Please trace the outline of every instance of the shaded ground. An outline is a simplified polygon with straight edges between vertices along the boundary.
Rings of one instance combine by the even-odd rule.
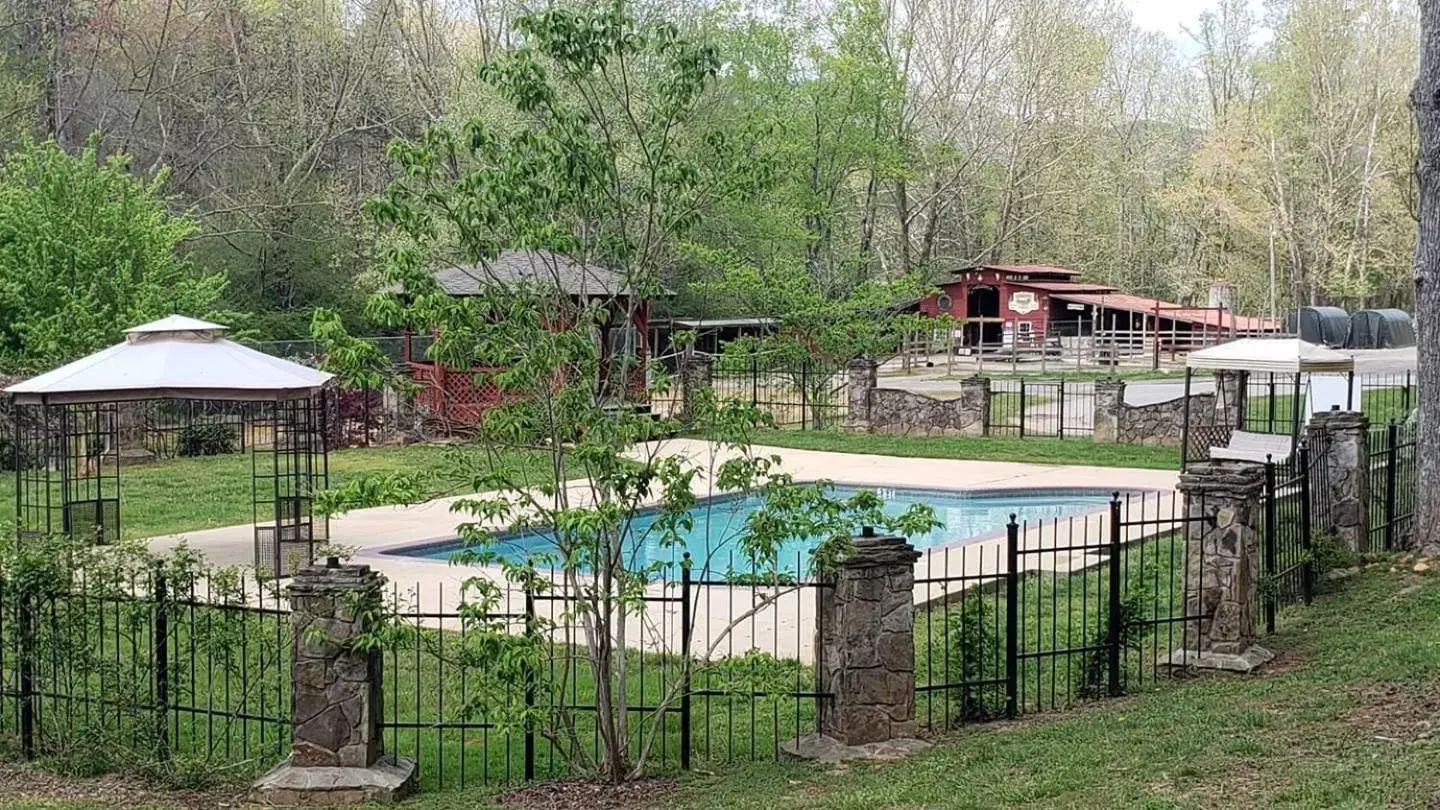
[[[85,778],[60,776],[37,769],[11,765],[0,765],[0,808],[63,808],[67,810],[89,810],[93,808],[124,808],[128,810],[199,810],[203,808],[243,808],[243,790],[233,787],[211,791],[176,791],[150,784],[136,777],[114,774]]]

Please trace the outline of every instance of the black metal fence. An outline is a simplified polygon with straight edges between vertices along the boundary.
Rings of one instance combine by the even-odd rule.
[[[221,590],[195,581],[169,582],[164,574],[118,580],[80,572],[68,587],[26,588],[10,581],[0,587],[0,674],[3,678],[0,730],[26,756],[65,756],[100,767],[127,768],[142,760],[182,758],[224,763],[242,772],[272,765],[290,748],[290,622],[281,598],[242,579]]]
[[[1406,546],[1411,535],[1417,494],[1416,481],[1416,428],[1414,424],[1392,422],[1370,428],[1369,441],[1370,460],[1367,465],[1369,496],[1369,526],[1366,551],[1387,551]]]
[[[1374,424],[1382,424],[1391,420],[1404,421],[1415,406],[1416,387],[1413,372],[1331,375],[1249,373],[1245,388],[1245,408],[1242,415],[1242,429],[1253,432],[1296,435],[1302,430],[1313,405],[1307,401],[1314,380],[1325,378],[1329,381],[1328,389],[1316,395],[1327,397],[1322,410],[1329,410],[1331,405],[1339,405],[1342,410],[1364,412]]]
[[[787,362],[755,354],[716,356],[712,370],[712,387],[718,400],[736,400],[748,403],[772,416],[775,427],[797,429],[820,429],[843,426],[849,410],[848,376],[845,368],[813,360],[800,363]]]
[[[1117,695],[1162,676],[1164,655],[1183,646],[1186,635],[1204,615],[1187,595],[1186,566],[1204,562],[1186,557],[1184,503],[1176,494],[1134,494],[1116,497],[1105,512],[1039,522],[1011,522],[1002,541],[931,551],[923,558],[917,583],[924,606],[917,615],[917,716],[924,726],[939,728],[1053,709],[1086,700]]]
[[[1094,382],[1067,380],[1063,377],[1055,380],[992,380],[989,415],[986,427],[990,435],[1017,436],[1037,436],[1061,438],[1088,437],[1093,436]]]
[[[1312,513],[1329,514],[1329,498],[1328,473],[1323,445],[1329,438],[1321,433],[1312,433],[1298,447],[1296,453],[1287,459],[1265,463],[1265,481],[1261,504],[1263,511],[1261,526],[1261,583],[1257,593],[1267,633],[1275,633],[1278,610],[1284,605],[1299,602],[1309,604],[1314,596],[1316,570],[1314,552],[1316,540],[1312,525]]]
[[[288,752],[292,632],[287,601],[273,589],[240,579],[95,578],[81,570],[70,581],[0,582],[0,736],[28,756],[87,754],[122,767],[128,758],[185,758],[222,762],[238,773],[270,767]],[[1002,535],[927,551],[916,566],[917,719],[935,729],[1043,711],[1132,691],[1167,675],[1166,654],[1187,647],[1208,609],[1191,587],[1207,564],[1202,550],[1186,543],[1204,512],[1175,493],[1118,494],[1102,511],[1040,521],[1013,518]],[[553,587],[509,591],[484,613],[463,605],[453,584],[391,590],[398,631],[383,654],[385,748],[417,761],[427,790],[565,776],[577,751],[552,729],[574,728],[580,749],[592,754],[599,747],[598,700],[579,600],[552,571]],[[817,674],[817,594],[830,583],[806,576],[806,560],[798,554],[784,576],[761,583],[734,557],[672,564],[646,586],[623,645],[630,752],[647,751],[659,770],[779,758],[783,741],[814,731],[830,691]],[[1283,605],[1308,601],[1315,593],[1317,537],[1310,520],[1329,492],[1323,449],[1307,443],[1293,458],[1265,465],[1258,614],[1271,632]],[[1371,537],[1403,539],[1414,497],[1413,434],[1401,426],[1385,426],[1372,437],[1372,497],[1394,506],[1372,512]],[[545,651],[522,678],[496,678],[497,638],[529,636]]]

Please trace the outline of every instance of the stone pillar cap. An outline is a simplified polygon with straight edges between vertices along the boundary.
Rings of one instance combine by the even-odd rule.
[[[838,563],[843,567],[864,567],[902,563],[911,564],[920,558],[921,554],[903,537],[894,536],[862,537],[853,538],[853,549]]]
[[[1330,429],[1368,427],[1370,420],[1363,412],[1339,410],[1336,405],[1332,410],[1319,412],[1312,414],[1310,422],[1311,426],[1322,425]]]
[[[1265,479],[1265,469],[1263,465],[1247,462],[1231,462],[1211,461],[1193,465],[1181,473],[1177,489],[1183,492],[1188,492],[1200,490],[1223,491],[1227,490],[1247,494],[1252,490],[1257,490],[1263,487]]]
[[[287,589],[290,593],[353,589],[373,586],[383,581],[383,576],[372,570],[369,565],[355,564],[337,565],[333,567],[323,563],[319,564],[313,563],[298,569]]]

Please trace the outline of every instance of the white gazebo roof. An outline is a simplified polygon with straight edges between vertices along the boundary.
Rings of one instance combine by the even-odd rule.
[[[1187,359],[1187,366],[1192,369],[1217,370],[1234,370],[1289,373],[1314,372],[1347,372],[1354,369],[1353,357],[1326,347],[1296,339],[1243,338],[1191,353]]]
[[[119,401],[170,397],[179,398],[254,401],[305,398],[319,391],[333,375],[263,353],[223,338],[227,327],[183,316],[175,315],[126,330],[126,341],[5,389],[20,403],[74,403]]]

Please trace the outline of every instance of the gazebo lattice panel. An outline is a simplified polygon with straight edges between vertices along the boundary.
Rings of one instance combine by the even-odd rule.
[[[252,478],[254,486],[255,557],[257,570],[268,576],[289,576],[313,559],[315,548],[328,542],[328,520],[313,514],[313,495],[328,485],[328,462],[325,432],[326,395],[322,393],[321,398],[257,404],[252,422],[260,429],[257,433],[271,437],[269,448],[257,447],[252,455]]]
[[[81,403],[60,405],[21,405],[16,408],[17,521],[21,536],[44,536],[64,533],[100,544],[111,544],[120,538],[118,424],[116,403]]]

